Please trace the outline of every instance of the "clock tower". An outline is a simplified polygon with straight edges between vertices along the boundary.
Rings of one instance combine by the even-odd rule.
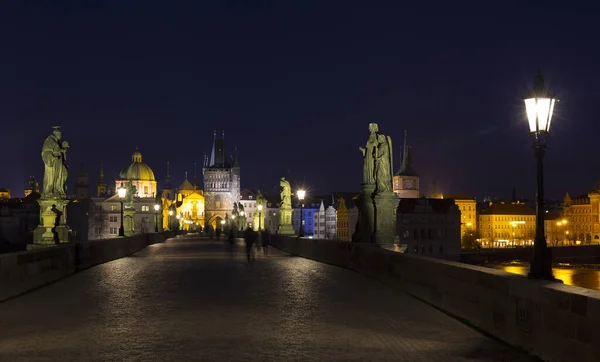
[[[393,178],[393,191],[401,198],[420,198],[420,193],[419,176],[412,167],[412,152],[407,140],[407,133],[405,130],[405,135],[400,168]]]

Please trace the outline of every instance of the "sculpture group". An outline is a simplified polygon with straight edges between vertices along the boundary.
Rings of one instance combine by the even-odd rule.
[[[399,199],[392,190],[393,161],[392,156],[393,152],[391,138],[380,133],[377,123],[369,123],[369,135],[365,147],[358,147],[363,156],[363,182],[361,188],[358,232],[353,239],[359,242],[375,243],[381,245],[393,243],[395,239],[396,211]]]

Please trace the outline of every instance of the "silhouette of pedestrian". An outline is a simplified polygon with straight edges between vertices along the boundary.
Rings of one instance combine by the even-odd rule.
[[[244,236],[246,247],[246,249],[247,259],[249,263],[253,261],[255,256],[253,248],[256,241],[257,235],[257,233],[249,227],[244,231]]]

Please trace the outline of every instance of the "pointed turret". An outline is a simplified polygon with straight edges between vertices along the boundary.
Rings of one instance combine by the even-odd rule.
[[[235,148],[235,154],[233,162],[233,167],[236,168],[240,168],[240,163],[239,159],[238,150],[236,146]]]
[[[97,196],[100,197],[106,197],[107,192],[106,191],[106,185],[104,179],[103,165],[101,161],[100,167],[99,182],[97,188]]]
[[[166,167],[166,176],[164,189],[172,189],[172,185],[170,183],[170,162],[167,161]]]
[[[418,176],[418,174],[413,170],[412,165],[412,150],[408,143],[407,131],[405,131],[405,135],[402,155],[401,159],[402,161],[399,169],[396,175],[399,176]]]
[[[225,147],[224,136],[224,130],[222,134],[223,138],[218,140],[216,137],[216,129],[214,132],[213,148],[211,154],[211,159],[208,167],[227,167],[227,159]]]

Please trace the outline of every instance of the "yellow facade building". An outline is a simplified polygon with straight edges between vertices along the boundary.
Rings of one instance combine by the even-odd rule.
[[[177,200],[177,206],[176,211],[180,221],[181,227],[185,230],[193,230],[200,226],[204,227],[205,221],[204,217],[205,215],[205,200],[203,190],[197,189],[197,186],[192,184],[188,179],[186,171],[185,175],[185,179],[178,189]]]
[[[598,190],[600,185],[597,185],[592,192],[572,199],[568,193],[565,196],[563,204],[563,217],[566,221],[565,229],[565,233],[568,233],[566,238],[568,244],[588,244],[600,242],[600,224],[599,220],[600,214],[600,194]]]
[[[476,231],[478,223],[478,217],[476,209],[477,204],[476,199],[467,195],[458,194],[454,195],[445,195],[441,194],[439,198],[448,199],[454,199],[455,205],[459,208],[461,215],[461,239],[466,231]]]
[[[338,240],[347,241],[351,241],[351,236],[349,226],[349,209],[346,207],[345,200],[342,196],[339,200],[339,205],[336,211],[336,235]]]
[[[482,247],[503,247],[526,246],[533,245],[533,240],[535,236],[535,211],[530,207],[522,203],[495,203],[490,205],[487,209],[481,211],[479,215],[479,228]]]

